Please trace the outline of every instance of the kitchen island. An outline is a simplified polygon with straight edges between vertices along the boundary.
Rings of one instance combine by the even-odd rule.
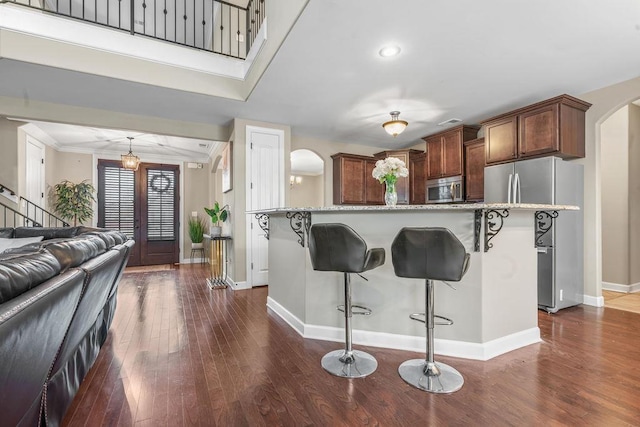
[[[349,225],[364,238],[370,248],[381,247],[386,250],[386,261],[383,266],[364,274],[367,280],[352,274],[353,303],[369,307],[374,312],[369,316],[353,316],[353,342],[358,344],[424,352],[424,324],[410,320],[410,313],[424,312],[424,280],[397,278],[393,270],[390,247],[395,236],[403,226],[447,227],[457,236],[471,255],[469,271],[460,282],[452,283],[455,289],[436,281],[435,308],[437,314],[453,319],[453,326],[438,326],[435,330],[435,353],[440,354],[482,360],[540,341],[540,335],[537,323],[537,253],[534,241],[553,226],[553,216],[579,209],[574,206],[513,204],[446,204],[440,205],[367,206],[334,206],[322,208],[282,208],[248,212],[256,216],[269,241],[269,286],[268,307],[306,338],[343,341],[343,314],[336,310],[343,298],[343,277],[341,273],[313,271],[307,247],[310,224],[339,222]],[[582,271],[582,265],[576,265],[576,271]]]

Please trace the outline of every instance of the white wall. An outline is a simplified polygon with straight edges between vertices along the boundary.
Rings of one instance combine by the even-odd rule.
[[[603,300],[601,296],[602,283],[602,246],[601,181],[602,177],[601,166],[601,151],[607,147],[602,147],[600,127],[605,120],[619,109],[640,97],[640,77],[633,79],[580,95],[578,97],[593,104],[586,114],[585,137],[586,158],[579,160],[585,167],[584,216],[585,224],[584,231],[585,239],[584,252],[585,302],[596,305],[603,305]]]
[[[324,206],[324,193],[323,189],[324,179],[323,175],[316,176],[308,175],[297,175],[302,177],[302,183],[290,186],[290,207],[319,207]]]
[[[636,262],[640,259],[640,107],[631,103],[629,107],[629,231],[629,255],[630,263],[629,278],[630,284],[640,283],[640,262]]]
[[[601,152],[602,190],[602,274],[604,282],[628,285],[629,281],[629,163],[628,159],[629,151],[629,108],[625,106],[606,119],[601,126],[601,143],[603,148]]]

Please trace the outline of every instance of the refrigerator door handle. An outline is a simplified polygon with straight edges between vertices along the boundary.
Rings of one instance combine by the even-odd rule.
[[[515,172],[513,196],[514,202],[515,203],[521,203],[521,196],[520,187],[519,174]]]
[[[512,183],[513,178],[513,174],[509,174],[508,191],[508,198],[507,203],[512,203],[512,191],[513,181]]]

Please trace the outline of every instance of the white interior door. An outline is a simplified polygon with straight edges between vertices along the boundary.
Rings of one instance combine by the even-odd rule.
[[[246,131],[247,145],[248,186],[247,191],[247,210],[254,210],[281,207],[284,203],[284,133],[278,130],[248,126]],[[248,227],[247,284],[252,287],[268,284],[268,241],[265,237],[265,232],[259,225],[254,215],[249,215]]]
[[[25,165],[25,172],[26,176],[25,185],[25,198],[35,204],[42,208],[46,208],[44,195],[45,179],[44,164],[45,150],[43,144],[31,137],[27,135],[26,142]],[[35,210],[33,206],[27,207],[25,203],[22,207],[25,214],[38,222],[42,222],[44,218],[35,218]],[[49,224],[41,224],[45,226]]]

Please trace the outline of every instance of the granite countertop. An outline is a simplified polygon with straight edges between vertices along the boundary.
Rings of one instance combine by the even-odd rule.
[[[580,210],[579,206],[567,205],[534,204],[518,203],[520,204],[497,203],[462,203],[460,204],[439,204],[417,205],[398,205],[394,206],[376,205],[359,206],[357,205],[342,205],[322,207],[286,207],[247,211],[246,214],[270,214],[292,212],[365,212],[369,211],[380,212],[407,211],[430,211],[453,210],[461,210],[472,211],[480,209],[485,210],[499,210],[503,209],[518,210],[550,211],[573,210]]]

